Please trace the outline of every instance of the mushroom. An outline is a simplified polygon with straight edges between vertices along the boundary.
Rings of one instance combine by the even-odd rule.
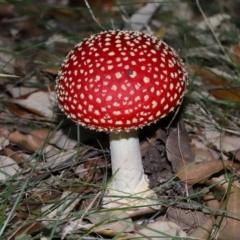
[[[152,36],[140,32],[120,30],[111,30],[96,34],[76,45],[66,58],[60,69],[56,82],[57,99],[61,110],[70,118],[83,126],[100,131],[109,132],[111,158],[113,178],[107,189],[107,193],[103,200],[104,207],[134,206],[138,205],[157,204],[151,198],[155,193],[149,189],[148,179],[144,173],[141,156],[137,129],[151,124],[164,117],[181,103],[186,90],[187,80],[187,74],[184,64],[175,51],[164,42]]]

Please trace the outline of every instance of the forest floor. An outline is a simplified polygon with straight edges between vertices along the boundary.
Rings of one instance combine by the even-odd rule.
[[[55,0],[23,0],[21,1],[0,1],[0,240],[67,239],[162,239],[200,239],[239,240],[240,232],[240,184],[239,180],[240,142],[240,15],[240,1],[207,0],[186,1],[108,0],[71,0],[67,1]],[[127,29],[147,33],[163,40],[177,51],[185,63],[189,74],[187,92],[179,112],[172,114],[152,125],[145,127],[139,131],[141,152],[144,170],[149,180],[149,185],[156,193],[155,200],[160,206],[106,209],[102,204],[102,200],[111,177],[111,161],[108,134],[88,129],[74,123],[59,110],[56,99],[55,88],[57,73],[68,52],[79,42],[93,34],[109,29]]]

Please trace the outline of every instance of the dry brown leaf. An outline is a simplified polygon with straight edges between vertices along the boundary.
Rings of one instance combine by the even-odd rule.
[[[228,100],[238,102],[240,101],[240,87],[236,86],[237,87],[230,86],[232,85],[232,81],[231,76],[226,75],[224,72],[217,71],[216,69],[211,70],[211,69],[204,68],[198,67],[190,67],[191,71],[197,75],[201,77],[202,85],[207,86],[212,86],[217,89],[212,89],[208,91],[211,95],[217,99],[224,100]]]
[[[29,59],[24,56],[20,55],[19,55],[14,58],[14,74],[20,77],[20,78],[24,78],[26,75],[30,74],[33,70],[33,65],[32,60]],[[31,54],[29,51],[28,54]],[[26,54],[27,56],[27,53]]]
[[[209,69],[196,66],[197,67],[190,67],[189,69],[192,73],[196,74],[196,75],[201,77],[202,83],[205,86],[215,86],[213,87],[222,86],[226,86],[227,79],[223,77],[221,77],[217,75],[212,71]]]
[[[45,168],[54,169],[58,166],[63,166],[63,164],[65,161],[73,159],[76,156],[77,152],[76,150],[69,150],[64,152],[51,145],[47,145],[44,149],[45,155],[45,161],[40,163],[39,162],[38,168]]]
[[[170,207],[167,212],[166,215],[168,221],[176,223],[179,227],[188,231],[193,229],[204,223],[206,219],[205,214],[201,211],[194,210],[192,211],[188,209],[184,209],[172,207]]]
[[[230,53],[233,58],[238,66],[240,66],[240,45],[236,45],[238,46],[235,46],[230,49]]]
[[[240,102],[240,87],[228,87],[224,89],[215,89],[209,90],[209,93],[217,99],[224,100],[232,101],[236,102]]]
[[[218,200],[217,200],[212,192],[211,193],[207,187],[206,189],[202,189],[203,194],[204,193],[203,197],[205,204],[209,207],[210,211],[214,214],[217,208],[218,209],[220,206],[220,204]]]
[[[47,138],[51,133],[49,129],[45,128],[46,129],[40,128],[42,129],[35,129],[30,132],[31,135],[37,136],[37,137],[42,139],[44,140],[48,139]]]
[[[0,180],[5,180],[10,177],[16,174],[16,173],[21,171],[21,169],[14,160],[9,157],[0,155]]]
[[[229,181],[224,174],[222,174],[216,177],[212,177],[211,179],[205,181],[204,184],[212,188],[214,193],[214,196],[221,204],[217,205],[217,209],[218,208],[222,205],[222,203],[226,195],[227,191],[227,187],[226,187]],[[229,166],[227,166],[228,170],[230,170],[237,165],[234,163],[233,163]],[[217,204],[216,202],[215,204]],[[239,166],[238,167],[239,169]],[[216,209],[215,210],[216,212]]]
[[[7,237],[6,235],[6,239],[17,239],[16,237],[20,236],[23,233],[32,234],[39,231],[42,227],[41,222],[37,222],[31,223],[33,222],[29,223],[28,221],[26,222],[21,224],[21,226],[19,226],[15,232]],[[22,239],[24,238],[19,238]],[[16,225],[15,223],[14,225]]]
[[[207,217],[205,217],[205,221],[201,223],[201,225],[196,229],[189,234],[187,235],[190,237],[196,239],[204,239],[202,240],[208,239],[211,233],[215,222],[213,217],[211,216]],[[216,211],[215,209],[219,208],[220,204],[216,199],[212,193],[210,192],[208,188],[201,189],[204,194],[203,197],[206,205],[210,208],[211,214],[212,212],[213,216]],[[211,209],[212,207],[212,211]]]
[[[73,11],[73,10],[69,8],[61,7],[55,8],[57,7],[53,7],[48,9],[50,10],[47,12],[47,15],[52,16],[55,18],[56,18],[61,21],[66,22],[72,23],[75,19],[75,22],[80,21],[76,19],[78,19],[82,16],[80,12]],[[82,2],[81,0],[80,2]]]
[[[19,132],[20,131],[15,131],[9,135],[9,140],[12,144],[16,144],[20,149],[23,149],[30,152],[34,152],[40,149],[42,146],[44,142],[43,140],[34,135],[24,135]]]
[[[50,189],[52,190],[46,191],[47,190],[43,191],[41,192],[43,193],[39,192],[37,193],[37,197],[38,195],[40,200],[41,198],[41,201],[45,204],[49,202],[50,201],[56,201],[60,199],[61,197],[61,192],[56,190]]]
[[[7,137],[9,135],[9,131],[5,128],[0,128],[0,137],[4,137],[2,136]]]
[[[25,160],[29,157],[21,151],[17,151],[17,152],[12,150],[11,148],[6,148],[3,150],[3,154],[9,157],[10,157],[19,164],[22,164],[21,167],[28,167],[28,165],[26,165],[24,164]]]
[[[26,18],[25,18],[21,21],[19,21],[19,30],[18,34],[22,37],[29,37],[38,36],[42,36],[44,35],[45,27],[43,23],[42,25],[40,21],[39,21],[34,17],[28,17]],[[36,8],[35,10],[37,14],[41,14],[39,12],[39,8]],[[33,12],[32,14],[34,14]]]
[[[18,99],[12,99],[11,101],[16,104],[20,106],[21,106],[21,108],[25,109],[29,112],[33,113],[42,117],[45,117],[49,119],[52,119],[53,115],[53,108],[55,104],[56,100],[55,99],[55,92],[53,91],[45,92],[47,91],[37,91],[27,96],[27,98],[23,99],[24,98]]]
[[[156,131],[156,138],[164,142],[165,144],[167,140],[168,135],[167,137],[167,132],[164,130],[160,128]]]
[[[5,147],[9,145],[9,141],[5,136],[1,136],[0,139],[0,151],[4,149]]]
[[[71,221],[62,229],[63,234],[68,234],[72,232],[72,231],[81,230],[91,230],[91,232],[96,232],[96,233],[111,237],[118,235],[118,239],[122,239],[122,235],[124,238],[125,234],[126,233],[135,231],[134,230],[134,225],[132,222],[132,220],[125,211],[115,210],[107,211],[103,210],[105,211],[97,211],[99,212],[94,211],[93,213],[88,212],[84,218],[85,219],[92,223],[83,223],[82,219],[83,218]],[[56,216],[56,210],[55,210],[49,215],[51,218]],[[59,213],[61,209],[61,216],[62,214],[62,209],[59,208]],[[45,211],[48,209],[46,208],[43,210]]]
[[[214,225],[214,221],[210,216],[209,219],[208,217],[206,221],[201,224],[202,225],[198,227],[198,228],[188,235],[190,237],[194,239],[203,239],[201,240],[209,239],[209,237],[212,231]]]
[[[1,128],[0,131],[0,150],[2,150],[7,146],[9,145],[9,141],[7,137],[9,135],[9,131],[7,129],[3,128]]]
[[[11,18],[15,16],[16,16],[16,8],[14,4],[6,3],[8,2],[1,2],[0,5],[0,19],[5,18]]]
[[[200,161],[209,161],[220,158],[219,157],[219,154],[217,150],[208,147],[209,143],[203,136],[200,137],[202,137],[201,141],[197,138],[199,137],[193,137],[191,140],[191,145],[194,151],[195,155],[195,159],[197,162]],[[197,135],[195,136],[199,136],[201,134],[197,133],[196,133]],[[209,130],[205,131],[208,132],[208,131]]]
[[[59,67],[53,67],[55,66],[51,67],[44,67],[40,69],[44,72],[45,72],[53,74],[57,74],[59,70]]]
[[[159,39],[163,39],[166,33],[166,28],[164,27],[160,27],[154,35],[156,36],[154,37],[157,37]]]
[[[234,156],[236,160],[240,161],[240,148],[234,151],[231,151],[231,152]]]
[[[78,186],[74,186],[71,184],[65,186],[64,185],[63,190],[67,191],[67,190],[73,193],[77,193],[83,195],[89,194],[94,192],[97,189],[93,186],[89,185],[80,187]]]
[[[210,150],[206,149],[201,149],[198,148],[194,149],[195,154],[195,158],[196,162],[209,161],[213,161],[214,159],[214,157]]]
[[[50,141],[49,139],[49,143],[56,146],[61,149],[67,150],[72,149],[78,145],[78,142],[76,140],[72,139],[67,135],[66,134],[63,129],[60,129],[52,135]]]
[[[56,203],[44,205],[41,208],[41,212],[44,213],[44,219],[46,219],[43,223],[45,225],[47,225],[48,223],[47,219],[51,220],[49,222],[50,225],[53,218],[54,220],[57,215],[58,217],[58,219],[65,219],[74,208],[78,205],[81,200],[81,198],[79,198],[79,194],[70,192],[68,191],[64,191],[61,195],[61,197],[59,203],[56,208]],[[52,207],[55,206],[55,208]]]
[[[78,141],[71,139],[71,137],[66,135],[66,134],[63,129],[61,129],[55,132],[50,132],[50,130],[48,129],[35,129],[30,132],[31,135],[34,135],[46,141],[47,139],[49,143],[63,150],[68,150],[72,149],[78,145]]]
[[[100,211],[91,213],[87,213],[84,217],[84,219],[86,219],[92,223],[87,223],[81,219],[77,218],[79,219],[71,221],[67,224],[68,225],[63,227],[62,232],[64,234],[68,234],[72,232],[72,231],[81,230],[87,231],[90,230],[93,232],[110,237],[118,237],[115,239],[132,239],[137,236],[129,233],[130,232],[134,232],[134,224],[129,216],[126,212],[127,211],[115,210],[108,211],[106,210],[102,210],[104,211]]]
[[[155,221],[157,222],[150,223],[145,226],[147,227],[146,229],[143,225],[142,227],[143,228],[135,232],[143,236],[147,236],[144,238],[136,238],[138,239],[142,239],[161,240],[170,240],[169,235],[173,237],[186,237],[186,233],[176,224],[172,222],[168,221]]]
[[[38,90],[38,88],[34,88],[21,86],[13,86],[12,84],[8,84],[6,87],[6,88],[8,92],[9,93],[10,93],[13,98],[19,98],[23,96],[29,95],[29,94]]]
[[[217,222],[221,224],[219,232],[219,239],[224,239],[239,240],[240,232],[240,189],[235,187],[232,187],[230,195],[228,199],[226,210],[227,212],[222,221],[222,216],[218,216]]]
[[[114,1],[115,0],[88,0],[89,5],[94,11],[107,12],[111,11],[113,7]],[[86,5],[84,1],[74,0],[70,0],[70,5],[74,6],[86,7]]]
[[[173,172],[176,172],[181,168],[194,160],[194,154],[190,145],[188,135],[184,127],[183,122],[180,122],[180,124],[178,124],[178,127],[171,130],[166,142],[167,156],[172,165]]]
[[[24,117],[26,118],[30,116],[30,113],[25,110],[25,109],[20,106],[17,105],[13,103],[7,102],[5,102],[4,105],[10,112],[19,117]]]
[[[197,163],[199,164],[194,163],[184,167],[178,171],[178,177],[181,181],[185,182],[190,185],[192,185],[198,183],[202,183],[212,175],[220,171],[225,167],[229,168],[232,164],[233,163],[229,161],[225,161],[215,160],[216,161],[205,162]]]
[[[94,182],[101,178],[102,175],[100,169],[98,168],[107,166],[106,165],[106,163],[104,159],[100,158],[95,158],[93,159],[89,159],[80,164],[79,165],[76,169],[75,171],[75,175],[76,173],[82,181],[86,182],[90,182],[90,181]]]
[[[238,136],[233,136],[227,135],[223,133],[219,133],[219,135],[220,136],[209,139],[214,146],[220,151],[221,151],[226,154],[230,152],[235,151],[240,148],[240,140]]]
[[[202,137],[201,133],[196,132],[197,135],[192,137],[191,140],[191,145],[193,148],[194,149],[205,149],[206,147],[206,145],[202,139],[200,141],[198,137],[200,135]]]
[[[97,233],[112,237],[117,235],[120,233],[124,233],[133,232],[134,230],[134,225],[131,218],[130,218],[126,212],[118,210],[113,210],[109,211],[105,211],[91,214],[85,218],[88,220],[96,226],[93,231]]]

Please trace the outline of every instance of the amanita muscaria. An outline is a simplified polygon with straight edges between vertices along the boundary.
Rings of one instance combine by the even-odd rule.
[[[187,77],[185,66],[175,51],[164,42],[152,36],[140,32],[112,30],[96,34],[78,44],[74,48],[67,56],[59,71],[56,83],[57,99],[61,110],[74,121],[86,127],[100,131],[109,132],[111,157],[113,178],[103,202],[107,207],[135,205],[138,198],[140,204],[151,203],[150,197],[153,196],[153,191],[149,190],[147,178],[144,173],[141,156],[137,130],[162,118],[181,104],[184,95],[186,91]]]

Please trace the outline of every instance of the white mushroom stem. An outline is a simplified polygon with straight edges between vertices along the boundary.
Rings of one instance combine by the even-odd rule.
[[[148,182],[143,170],[142,159],[140,149],[140,147],[137,130],[130,130],[129,132],[111,133],[109,135],[110,141],[110,145],[112,168],[112,172],[114,176],[112,182],[111,187],[119,192],[119,194],[124,193],[136,193],[142,191],[146,191],[148,188]]]
[[[123,206],[129,206],[146,205],[154,203],[149,201],[149,197],[154,196],[154,192],[149,189],[147,177],[144,173],[141,154],[140,150],[140,146],[138,136],[138,132],[135,130],[130,130],[129,132],[109,133],[110,143],[110,147],[112,167],[113,178],[108,188],[108,192],[106,196],[103,200],[104,206],[108,208]]]

